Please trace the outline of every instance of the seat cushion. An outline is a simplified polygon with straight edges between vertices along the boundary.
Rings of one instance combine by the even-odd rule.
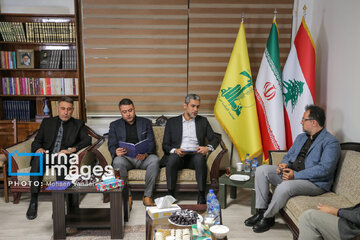
[[[24,186],[28,185],[28,184],[30,180],[30,176],[18,176],[18,182],[22,185],[20,186]],[[55,175],[44,175],[43,182],[43,183],[50,184],[52,182],[56,181],[56,179]],[[31,169],[31,167],[27,167],[29,168],[23,168],[18,170],[19,173],[29,173]]]
[[[353,204],[345,197],[341,195],[336,194],[332,192],[328,192],[321,195],[315,196],[298,196],[290,198],[284,208],[284,210],[296,225],[298,225],[298,220],[301,214],[305,211],[309,209],[317,209],[318,203],[323,203],[335,207],[340,208],[353,206]]]

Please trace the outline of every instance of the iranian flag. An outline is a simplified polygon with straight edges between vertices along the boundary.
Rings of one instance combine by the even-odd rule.
[[[290,148],[294,140],[298,134],[302,133],[301,119],[305,110],[305,106],[314,103],[315,91],[315,73],[316,51],[315,46],[303,16],[302,21],[292,46],[284,68],[282,77],[283,83],[283,87],[285,114],[286,137],[287,147]]]
[[[274,18],[267,43],[258,74],[255,87],[256,102],[260,128],[264,155],[264,163],[268,163],[268,150],[284,150],[286,147],[285,135],[284,118],[283,96],[282,92],[281,71],[279,52],[278,30],[275,18]]]

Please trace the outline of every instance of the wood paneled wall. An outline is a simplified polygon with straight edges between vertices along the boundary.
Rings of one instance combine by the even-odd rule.
[[[240,24],[242,14],[245,14],[245,25],[252,72],[255,80],[272,22],[274,8],[278,9],[277,20],[280,34],[279,38],[281,63],[283,67],[290,47],[293,0],[137,0],[133,1],[117,0],[109,0],[101,2],[94,0],[83,0],[83,29],[85,69],[86,98],[87,114],[118,114],[117,104],[121,98],[128,97],[135,101],[137,113],[164,113],[168,114],[182,112],[184,96],[188,93],[198,93],[201,97],[201,113],[212,113],[213,109]]]

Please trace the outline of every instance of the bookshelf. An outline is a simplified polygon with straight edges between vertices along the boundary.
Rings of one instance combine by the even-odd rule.
[[[27,110],[31,116],[22,116],[24,120],[18,121],[18,141],[24,140],[31,133],[38,129],[41,122],[41,116],[36,122],[35,115],[43,116],[44,101],[47,100],[47,105],[51,110],[50,114],[58,115],[54,110],[58,99],[63,96],[68,96],[74,99],[77,110],[74,111],[74,116],[86,121],[86,117],[84,101],[84,78],[82,58],[82,46],[81,21],[80,0],[74,0],[74,14],[38,14],[16,13],[0,13],[0,119],[5,119],[6,113],[4,107],[9,108],[13,115],[17,113],[22,112],[25,105],[31,106],[31,110]],[[44,64],[43,52],[56,52],[53,59],[49,58],[47,63]],[[27,65],[23,57],[25,55],[30,56],[31,64]],[[5,146],[9,145],[4,137],[0,141],[1,146]],[[48,63],[53,61],[51,67]],[[12,102],[18,103],[11,106]],[[71,80],[76,78],[76,82]]]
[[[46,98],[50,111],[50,115],[57,115],[55,108],[58,99],[63,96],[68,96],[74,99],[76,111],[74,111],[74,117],[87,121],[86,120],[84,101],[84,84],[82,60],[81,31],[80,14],[78,4],[79,1],[75,0],[75,14],[40,14],[0,13],[0,85],[0,119],[17,117],[23,125],[30,125],[33,123],[38,126],[43,114],[44,103]],[[25,108],[27,112],[26,116],[18,114]],[[26,57],[30,58],[30,65],[26,61]]]

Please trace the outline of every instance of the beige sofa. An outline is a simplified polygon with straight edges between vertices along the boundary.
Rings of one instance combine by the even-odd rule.
[[[208,173],[207,176],[207,186],[213,188],[216,190],[218,189],[219,167],[224,155],[228,151],[222,140],[219,145],[213,152],[208,155],[207,160]],[[190,169],[183,169],[178,173],[177,191],[188,192],[193,192],[197,191],[197,184],[196,182],[195,171]],[[128,172],[128,183],[131,191],[144,191],[145,183],[145,176],[146,170],[135,169]],[[104,167],[112,163],[112,158],[108,149],[108,140],[106,134],[103,140],[99,145],[92,150],[97,156],[100,165]],[[163,155],[162,144],[165,126],[153,126],[153,128],[156,144],[156,153],[160,160]],[[155,191],[162,192],[167,191],[166,180],[166,168],[161,168],[156,184]],[[216,134],[220,139],[221,139],[221,134]]]
[[[360,202],[360,143],[341,143],[342,154],[338,166],[334,183],[331,192],[327,192],[321,195],[312,197],[310,196],[298,196],[290,198],[284,208],[280,212],[293,234],[294,239],[297,239],[299,234],[298,225],[298,221],[301,214],[308,209],[316,209],[319,202],[339,208],[350,207]],[[282,158],[286,153],[285,151],[269,151],[270,159],[270,164],[277,165],[281,162]]]

